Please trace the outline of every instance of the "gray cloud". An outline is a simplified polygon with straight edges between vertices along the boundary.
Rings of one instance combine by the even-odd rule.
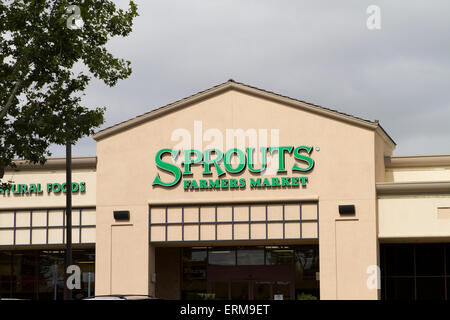
[[[449,1],[429,1],[314,1],[212,0],[146,1],[137,1],[140,13],[131,36],[112,40],[108,47],[115,55],[132,60],[133,75],[112,89],[97,81],[92,81],[83,102],[89,106],[108,106],[104,128],[110,126],[225,81],[230,78],[258,87],[372,120],[377,119],[398,144],[396,154],[437,154],[450,153],[450,40]],[[373,3],[381,7],[382,30],[371,31],[366,28],[366,8]],[[95,143],[90,137],[80,141],[74,148],[74,156],[95,155]],[[64,148],[53,146],[54,156],[64,156]],[[127,1],[116,1],[123,8]]]

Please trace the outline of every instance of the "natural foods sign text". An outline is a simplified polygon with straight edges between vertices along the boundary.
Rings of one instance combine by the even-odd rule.
[[[217,149],[208,149],[203,152],[193,149],[183,151],[184,161],[179,165],[163,159],[170,155],[174,161],[181,155],[182,151],[170,149],[162,149],[157,152],[155,159],[156,166],[161,170],[170,174],[172,178],[162,179],[158,173],[153,182],[152,186],[175,187],[183,178],[183,186],[185,190],[212,189],[220,190],[235,189],[243,189],[249,185],[251,189],[260,188],[280,188],[306,186],[308,180],[308,176],[286,176],[287,172],[296,173],[305,173],[311,171],[314,166],[314,161],[310,156],[313,146],[283,146],[281,147],[261,147],[258,151],[254,148],[247,148],[243,150],[236,148],[231,148],[224,153]],[[283,175],[280,177],[268,177],[266,172],[268,165],[268,155],[276,154],[277,166],[276,175]],[[246,169],[256,177],[247,179],[243,178],[223,178],[228,174],[232,176],[243,173]],[[192,166],[202,166],[203,179],[193,179]],[[289,156],[295,158],[295,163],[287,169],[285,158]],[[260,165],[256,166],[254,160],[256,151],[259,152]],[[219,178],[204,178],[214,174]]]
[[[39,183],[25,184],[12,184],[8,186],[4,189],[0,187],[0,194],[4,195],[8,195],[12,194],[16,195],[35,194],[42,194],[45,192],[48,194],[55,193],[53,194],[58,194],[62,192],[66,193],[67,189],[66,187],[66,183],[58,183],[54,182],[43,184]],[[72,193],[80,192],[83,193],[86,191],[86,182],[72,182]]]

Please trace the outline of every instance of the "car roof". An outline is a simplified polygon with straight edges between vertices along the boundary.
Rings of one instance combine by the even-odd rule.
[[[84,298],[83,300],[136,300],[153,299],[157,299],[149,295],[128,294],[114,294],[112,295],[99,295],[91,297]]]

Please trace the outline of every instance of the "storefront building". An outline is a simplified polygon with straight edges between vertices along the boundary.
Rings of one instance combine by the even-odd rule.
[[[97,156],[92,158],[75,158],[72,190],[74,197],[74,262],[81,267],[83,274],[82,289],[75,293],[80,297],[92,294],[147,294],[166,299],[450,299],[450,155],[393,157],[395,143],[377,121],[373,122],[231,81],[222,84],[101,131],[94,135],[97,145]],[[13,181],[11,189],[0,191],[0,295],[5,297],[60,298],[62,288],[62,257],[64,246],[64,159],[51,159],[42,167],[19,162],[5,173],[5,179]]]

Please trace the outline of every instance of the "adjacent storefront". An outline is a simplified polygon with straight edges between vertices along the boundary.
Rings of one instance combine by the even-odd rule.
[[[10,182],[9,187],[0,191],[0,297],[7,298],[44,299],[62,299],[64,289],[64,261],[65,227],[65,194],[67,190],[65,183],[65,159],[49,159],[45,166],[32,165],[21,161],[16,161],[16,168],[5,173],[4,179]],[[73,262],[80,267],[82,274],[82,288],[73,292],[75,298],[80,298],[95,294],[95,244],[96,210],[95,206],[96,180],[96,158],[76,158],[73,162],[73,177],[72,192],[74,203],[72,214],[72,222]]]
[[[379,124],[231,81],[101,131],[93,137],[97,142],[97,158],[75,158],[72,190],[75,208],[73,237],[86,280],[80,297],[95,289],[96,294],[148,294],[165,299],[400,299],[450,298],[450,156],[393,157],[394,142]],[[41,167],[20,163],[16,169],[7,171],[4,177],[12,181],[11,189],[0,191],[0,278],[2,296],[18,296],[17,284],[26,278],[18,265],[32,265],[34,289],[28,290],[34,299],[58,296],[58,280],[50,281],[45,268],[55,265],[64,244],[64,195],[63,160],[55,159]],[[18,263],[20,254],[33,255],[34,263]]]

